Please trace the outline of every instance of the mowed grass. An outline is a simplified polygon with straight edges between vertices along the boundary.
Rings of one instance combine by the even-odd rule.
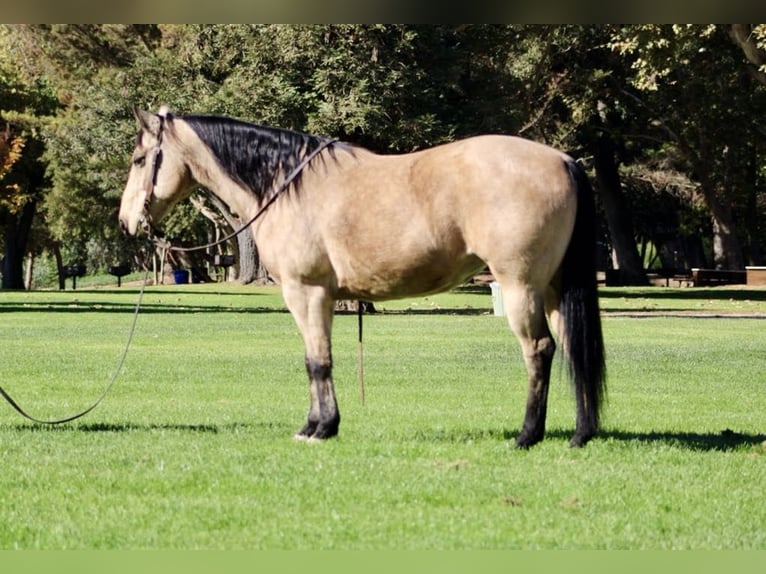
[[[365,404],[359,404],[356,316],[337,315],[334,340],[335,377],[342,418],[340,437],[321,444],[298,443],[290,437],[304,422],[308,400],[301,338],[276,289],[210,285],[148,287],[136,332],[123,372],[102,405],[81,420],[51,428],[26,422],[7,405],[0,408],[0,485],[5,497],[0,509],[0,549],[16,549],[766,549],[766,368],[766,320],[755,318],[708,318],[657,315],[657,311],[696,312],[758,316],[766,313],[766,291],[753,289],[653,290],[603,289],[601,306],[607,311],[645,313],[645,318],[607,314],[604,319],[609,375],[609,396],[602,434],[581,450],[567,447],[574,423],[574,405],[563,367],[554,368],[546,441],[527,451],[513,447],[526,400],[526,376],[516,342],[502,318],[492,316],[491,298],[484,289],[468,289],[433,297],[379,304],[384,313],[365,317]],[[136,286],[57,292],[0,293],[0,385],[34,416],[53,419],[83,409],[98,396],[116,365],[126,339],[137,295]]]

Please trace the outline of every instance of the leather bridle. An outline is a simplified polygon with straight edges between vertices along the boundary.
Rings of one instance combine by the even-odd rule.
[[[145,196],[143,203],[143,210],[139,220],[140,225],[147,229],[151,238],[153,227],[151,222],[150,209],[150,205],[155,194],[155,190],[157,185],[159,171],[162,161],[162,148],[165,119],[165,114],[157,114],[160,122],[156,143],[151,153],[151,169],[145,182],[144,189]]]

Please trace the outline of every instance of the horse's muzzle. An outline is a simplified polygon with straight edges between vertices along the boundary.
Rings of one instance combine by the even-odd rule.
[[[152,235],[154,231],[147,217],[142,216],[139,220],[135,228],[131,229],[131,226],[125,218],[119,218],[119,228],[124,235],[128,237],[134,237],[142,234],[150,236]]]

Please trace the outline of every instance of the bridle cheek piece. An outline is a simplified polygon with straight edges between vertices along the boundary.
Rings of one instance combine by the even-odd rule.
[[[151,171],[149,172],[148,185],[144,185],[145,198],[143,204],[143,210],[139,218],[139,223],[144,231],[146,231],[151,239],[154,235],[154,231],[151,220],[150,211],[150,207],[154,196],[158,178],[159,171],[162,161],[162,150],[161,148],[165,123],[165,115],[158,115],[160,122],[156,143],[151,155]]]

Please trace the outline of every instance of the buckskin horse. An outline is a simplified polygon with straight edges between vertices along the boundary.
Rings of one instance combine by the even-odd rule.
[[[595,268],[595,213],[592,189],[584,171],[571,157],[548,146],[514,136],[481,135],[401,155],[380,155],[358,146],[300,132],[257,125],[231,118],[205,115],[173,115],[164,105],[157,114],[134,109],[140,127],[119,212],[120,227],[130,236],[148,232],[176,204],[200,185],[214,194],[244,221],[248,220],[264,266],[281,286],[283,298],[305,341],[305,363],[310,385],[310,405],[306,424],[294,435],[298,439],[323,440],[338,434],[340,419],[332,375],[331,334],[335,300],[348,299],[375,301],[431,294],[456,287],[487,266],[499,284],[509,325],[518,338],[528,374],[528,393],[523,427],[515,443],[525,448],[543,439],[552,359],[558,342],[563,347],[575,393],[576,423],[570,445],[581,446],[596,434],[605,390],[605,364]]]

